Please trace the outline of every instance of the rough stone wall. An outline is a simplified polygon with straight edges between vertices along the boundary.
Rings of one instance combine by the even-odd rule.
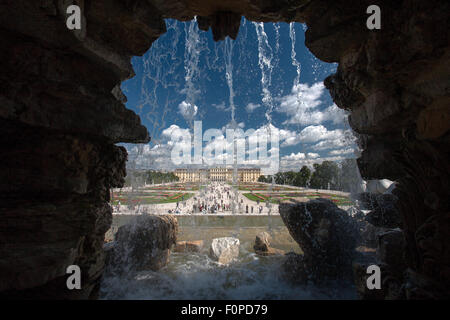
[[[337,105],[350,111],[350,124],[357,133],[363,152],[358,164],[363,178],[388,178],[399,182],[396,192],[406,238],[408,263],[414,274],[407,298],[436,296],[440,284],[448,288],[450,281],[450,256],[448,242],[450,231],[449,144],[449,3],[445,0],[376,1],[382,11],[382,30],[370,31],[365,28],[367,1],[283,0],[194,0],[35,0],[5,0],[0,3],[1,54],[0,58],[0,139],[3,144],[0,157],[0,291],[6,297],[58,297],[79,298],[94,297],[103,268],[102,236],[111,223],[111,210],[108,204],[108,188],[122,186],[125,171],[126,151],[113,144],[119,142],[146,143],[150,137],[137,116],[123,106],[126,99],[119,89],[120,82],[134,75],[129,58],[135,55],[142,55],[165,30],[164,17],[190,21],[196,14],[203,30],[212,28],[216,39],[236,35],[237,14],[254,21],[307,22],[306,45],[321,60],[339,63],[338,72],[326,79],[325,83]],[[80,292],[65,292],[65,266],[79,263],[86,278],[86,288]],[[67,6],[74,3],[80,5],[83,15],[81,31],[69,31],[65,24]]]
[[[312,1],[309,10],[315,14],[305,18],[309,28],[306,34],[306,45],[321,60],[339,63],[337,73],[326,78],[325,83],[338,107],[350,110],[349,123],[358,136],[358,142],[363,150],[358,162],[362,177],[366,179],[388,178],[399,182],[393,193],[399,197],[398,205],[407,244],[405,253],[412,276],[406,279],[406,298],[447,298],[450,283],[450,248],[447,244],[450,238],[450,133],[450,66],[449,29],[450,5],[448,1],[410,1],[378,1],[382,16],[382,30],[370,31],[364,28],[365,22],[358,13],[364,11],[364,1],[336,1],[332,7],[319,6],[322,1]]]
[[[123,106],[125,99],[119,88],[120,82],[133,75],[130,60],[131,56],[144,53],[150,45],[165,29],[162,19],[151,18],[154,12],[151,6],[137,7],[120,6],[121,1],[79,1],[86,18],[80,33],[67,30],[65,20],[65,9],[70,1],[2,1],[0,9],[1,52],[0,57],[0,139],[2,150],[0,157],[0,296],[4,298],[95,298],[104,267],[103,241],[112,220],[112,211],[108,203],[110,187],[123,186],[127,154],[125,148],[113,145],[118,142],[149,142],[148,130],[141,125],[139,117]],[[82,277],[82,290],[66,290],[66,267],[73,264],[80,265]]]

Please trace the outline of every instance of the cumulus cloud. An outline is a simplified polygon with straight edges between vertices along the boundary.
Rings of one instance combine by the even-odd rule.
[[[317,151],[330,149],[346,147],[348,144],[345,140],[341,139],[335,139],[331,140],[325,140],[318,143],[313,146],[312,145],[312,149]]]
[[[321,156],[317,153],[307,153],[307,158],[312,159],[316,159],[320,157]]]
[[[185,120],[192,121],[195,115],[197,114],[198,108],[197,106],[192,104],[185,101],[182,101],[178,106],[178,112],[182,115]]]
[[[290,147],[302,142],[302,151],[288,154],[280,157],[280,170],[297,170],[304,165],[310,166],[314,163],[318,163],[327,160],[336,161],[344,159],[353,151],[354,138],[350,130],[337,129],[329,130],[321,125],[310,125],[299,132],[291,130],[277,128],[272,123],[269,127],[263,126],[256,129],[245,130],[243,123],[238,126],[243,134],[253,134],[244,140],[240,137],[240,147],[245,146],[244,161],[240,166],[257,166],[262,168],[267,167],[271,154],[280,155],[280,148]],[[130,160],[135,161],[137,168],[141,165],[145,167],[151,167],[155,169],[172,170],[177,167],[171,160],[171,150],[175,147],[184,151],[183,147],[192,147],[193,142],[185,139],[191,135],[189,129],[173,124],[161,131],[160,139],[151,141],[155,144],[151,147],[147,145],[138,147],[134,146],[130,151]],[[233,149],[232,140],[227,140],[225,127],[211,134],[210,140],[203,142],[202,158],[205,165],[226,165],[227,151]],[[279,145],[272,145],[268,140],[266,144],[257,143],[262,136],[269,140],[267,129],[269,129],[272,135],[279,135]],[[212,155],[221,163],[206,161],[210,160]],[[326,156],[320,155],[324,152],[328,152]],[[203,133],[207,132],[204,127]],[[216,155],[217,151],[221,153]],[[267,154],[266,158],[262,157]]]
[[[173,140],[177,140],[182,137],[188,134],[189,134],[189,129],[180,128],[180,127],[174,124],[171,125],[171,126],[167,128],[162,131],[162,136],[169,139]]]
[[[345,148],[347,149],[343,149],[333,150],[328,153],[330,155],[339,155],[350,154],[355,152],[355,149],[351,148]]]
[[[340,109],[334,104],[322,110],[318,107],[322,104],[322,97],[325,92],[325,88],[322,82],[318,82],[310,86],[307,84],[299,84],[294,86],[289,94],[278,99],[279,105],[275,110],[280,113],[284,113],[288,118],[283,124],[298,124],[302,125],[319,124],[328,121],[338,124],[343,123],[347,113],[344,110]]]
[[[280,162],[280,171],[287,171],[291,170],[296,171],[300,170],[302,166],[312,167],[314,163],[320,163],[324,161],[340,161],[346,158],[341,156],[329,157],[321,157],[316,153],[306,153],[308,154],[301,153],[295,154],[293,153],[289,155],[281,157]]]
[[[306,155],[304,153],[298,152],[300,153],[291,153],[290,155],[284,156],[283,155],[282,160],[289,161],[295,161],[302,160],[306,159]]]
[[[304,143],[311,143],[323,140],[330,140],[342,138],[344,137],[344,131],[340,129],[329,130],[322,125],[312,125],[305,128],[300,132],[299,136],[299,140]]]

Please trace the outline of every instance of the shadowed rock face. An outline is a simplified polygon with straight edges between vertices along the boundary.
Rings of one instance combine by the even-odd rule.
[[[167,265],[169,260],[171,246],[176,243],[176,239],[178,230],[178,224],[177,219],[173,216],[163,216],[144,215],[137,216],[135,220],[130,223],[120,227],[116,233],[114,242],[108,245],[111,251],[108,254],[107,270],[116,273],[145,270],[151,270],[156,271]]]
[[[306,22],[306,45],[320,60],[339,63],[337,73],[328,77],[325,83],[338,107],[348,110],[350,124],[358,136],[358,142],[363,150],[358,162],[362,177],[366,179],[386,178],[398,182],[394,194],[398,199],[396,206],[400,214],[406,242],[407,263],[412,285],[407,297],[436,297],[440,289],[434,283],[450,287],[450,258],[448,221],[450,216],[450,156],[449,117],[450,55],[448,29],[450,3],[445,0],[378,1],[382,14],[382,30],[369,31],[366,27],[366,8],[372,1],[348,0],[331,1],[321,0],[276,1],[230,0],[223,1],[203,0],[188,1],[180,0],[118,0],[74,1],[82,8],[82,31],[69,31],[65,26],[67,0],[44,1],[6,0],[0,7],[0,32],[2,49],[0,55],[0,135],[3,146],[0,158],[0,213],[0,291],[14,291],[17,297],[96,297],[96,283],[103,269],[101,239],[111,219],[108,189],[122,186],[125,169],[126,151],[113,144],[117,142],[145,143],[150,139],[138,116],[124,106],[125,97],[120,91],[120,82],[133,76],[130,58],[135,55],[142,55],[165,30],[164,18],[172,18],[184,21],[197,16],[203,30],[212,27],[216,40],[235,35],[238,29],[237,16],[244,16],[253,21]],[[87,276],[83,295],[65,290],[64,266],[79,263]],[[30,264],[41,272],[34,274],[29,269]]]
[[[358,234],[356,225],[347,212],[338,208],[332,201],[325,199],[319,199],[301,203],[297,203],[285,202],[280,204],[279,211],[284,223],[287,227],[290,234],[299,245],[304,253],[303,256],[291,257],[287,261],[288,266],[294,263],[296,259],[298,266],[295,267],[301,271],[291,275],[300,282],[305,282],[309,280],[316,282],[320,282],[328,280],[345,279],[350,279],[352,275],[351,263],[354,257]]]

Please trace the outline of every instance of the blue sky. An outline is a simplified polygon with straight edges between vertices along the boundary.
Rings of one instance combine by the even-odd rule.
[[[227,65],[232,68],[232,85],[234,93],[235,119],[244,130],[260,128],[268,123],[266,113],[270,114],[272,125],[280,134],[280,165],[282,170],[298,170],[302,166],[325,160],[340,160],[344,158],[354,157],[354,145],[344,111],[336,108],[322,81],[330,74],[335,72],[337,65],[322,62],[315,58],[304,45],[304,24],[292,24],[278,23],[255,24],[243,18],[237,39],[218,42],[213,42],[211,31],[200,31],[195,21],[185,22],[166,20],[167,32],[158,39],[144,56],[132,58],[132,62],[136,76],[122,83],[122,90],[128,99],[126,106],[137,113],[149,131],[152,141],[147,145],[126,145],[131,159],[140,167],[160,169],[172,169],[176,166],[170,161],[170,150],[176,143],[176,138],[191,130],[193,121],[202,120],[203,131],[210,128],[222,129],[231,121],[230,92],[226,77]],[[293,60],[292,39],[295,41]],[[263,89],[267,89],[264,102]],[[264,73],[264,85],[261,79]]]

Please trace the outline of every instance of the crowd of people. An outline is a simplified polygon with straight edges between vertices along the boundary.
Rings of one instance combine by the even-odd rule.
[[[263,210],[263,206],[259,201],[255,204],[251,201],[245,201],[243,196],[239,197],[239,192],[226,183],[214,182],[199,190],[198,194],[186,201],[184,201],[184,197],[177,201],[175,207],[165,208],[166,212],[170,214],[213,214],[228,213],[262,214]],[[139,200],[135,205],[126,207],[125,211],[130,211],[135,214],[142,214],[149,213],[149,207],[141,204]],[[113,207],[114,212],[121,213],[121,204],[119,200],[118,203]],[[170,204],[163,204],[166,206]]]

